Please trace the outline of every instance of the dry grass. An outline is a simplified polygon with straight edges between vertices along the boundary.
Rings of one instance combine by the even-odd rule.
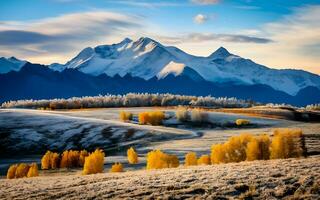
[[[85,176],[77,175],[68,175],[48,177],[41,177],[25,179],[0,180],[0,199],[108,199],[150,199],[154,198],[175,199],[184,199],[188,198],[197,199],[221,199],[225,198],[230,199],[248,198],[261,199],[319,199],[320,171],[320,156],[300,159],[289,159],[260,161],[233,163],[211,166],[180,167],[173,169],[169,169],[127,172],[121,173],[105,173]]]

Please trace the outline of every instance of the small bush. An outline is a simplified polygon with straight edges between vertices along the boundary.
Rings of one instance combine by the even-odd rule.
[[[120,113],[120,117],[119,115],[121,121],[127,122],[128,121],[132,120],[133,115],[132,114],[132,113],[124,111],[121,111]]]
[[[207,113],[202,111],[199,109],[193,109],[191,112],[191,121],[195,123],[203,123],[208,122],[208,115]]]
[[[177,156],[175,155],[171,155],[161,152],[163,151],[157,150],[153,150],[147,154],[147,164],[146,168],[149,169],[155,169],[170,168],[174,168],[179,166],[179,161]]]
[[[114,164],[113,164],[110,170],[110,172],[123,172],[123,165],[120,163],[116,163]]]
[[[16,178],[20,178],[27,177],[27,176],[30,166],[24,163],[20,163],[17,168],[16,170],[15,177]]]
[[[242,119],[237,119],[235,122],[237,126],[242,126],[249,125],[250,124],[250,120]]]
[[[188,152],[185,156],[185,166],[188,166],[197,165],[197,157],[195,152]]]
[[[183,122],[187,121],[188,119],[188,110],[185,108],[181,106],[179,106],[176,111],[175,114],[178,121]]]
[[[210,163],[210,156],[208,155],[202,155],[197,161],[197,165],[210,165],[211,161]]]
[[[274,131],[274,135],[270,147],[270,158],[273,159],[289,158],[296,157],[301,157],[303,154],[303,150],[301,146],[302,129],[289,129],[283,128],[281,129],[277,129]]]
[[[18,166],[17,164],[13,164],[15,165],[11,165],[8,170],[7,173],[7,179],[14,179],[15,178],[16,170]]]
[[[99,173],[103,172],[104,166],[104,157],[105,155],[103,151],[99,149],[96,149],[94,152],[89,155],[90,156],[85,157],[85,161],[83,169],[83,173],[84,175],[91,174]]]
[[[139,121],[139,124],[145,125],[146,124],[154,125],[158,125],[162,124],[163,119],[164,121],[165,116],[163,111],[151,111],[149,112],[145,112],[139,113],[138,117]]]
[[[27,177],[34,177],[39,176],[38,169],[38,167],[36,163],[32,163],[30,166],[29,170],[27,174]]]
[[[127,154],[128,162],[131,164],[137,164],[138,162],[138,156],[134,149],[131,147],[131,148],[127,150]]]

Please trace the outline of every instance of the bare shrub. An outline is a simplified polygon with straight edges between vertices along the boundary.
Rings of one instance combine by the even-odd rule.
[[[302,130],[300,129],[295,129],[281,128],[283,129],[278,129],[274,130],[274,134],[271,145],[270,146],[270,158],[273,159],[286,158],[297,157],[301,157],[303,154],[303,149],[301,148],[301,144]]]
[[[120,163],[116,163],[114,164],[113,164],[110,170],[110,172],[123,172],[124,170],[123,169],[123,165]]]
[[[131,164],[137,164],[138,162],[138,155],[134,149],[133,148],[132,146],[131,148],[127,150],[127,154],[128,162]]]
[[[202,155],[197,161],[197,165],[210,165],[211,164],[210,157],[209,155]]]
[[[131,112],[121,111],[120,110],[119,118],[120,116],[120,120],[126,122],[132,120],[133,115],[132,114]]]
[[[175,155],[171,155],[161,152],[163,151],[157,150],[153,150],[147,154],[147,164],[146,168],[149,169],[155,169],[170,168],[174,168],[179,166],[179,161],[177,156]]]
[[[195,123],[203,123],[208,122],[208,115],[207,113],[202,111],[199,109],[193,109],[191,112],[191,121]]]
[[[187,108],[180,106],[179,106],[176,111],[175,114],[178,121],[183,122],[187,121],[188,119],[188,112]]]
[[[185,156],[185,166],[188,166],[197,165],[197,156],[195,152],[188,152]]]
[[[103,172],[104,166],[104,157],[105,155],[103,151],[99,149],[97,149],[92,153],[88,155],[90,156],[85,157],[85,161],[83,169],[83,173],[84,175],[91,174],[99,173]]]

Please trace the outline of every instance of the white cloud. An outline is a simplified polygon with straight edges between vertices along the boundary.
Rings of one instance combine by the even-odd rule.
[[[140,32],[143,25],[141,17],[133,15],[125,15],[113,12],[97,11],[89,12],[68,14],[56,17],[41,19],[43,20],[23,21],[5,21],[0,24],[0,45],[1,49],[10,49],[10,51],[0,51],[5,54],[1,56],[15,56],[35,62],[40,62],[40,59],[43,63],[58,62],[63,62],[69,59],[86,46],[91,46],[119,41],[125,37],[129,37]],[[59,58],[58,60],[53,60]]]
[[[199,14],[194,17],[194,22],[198,24],[202,24],[208,20],[208,17],[202,14]]]
[[[207,5],[213,4],[216,4],[220,2],[220,0],[192,0],[190,1],[196,4]]]

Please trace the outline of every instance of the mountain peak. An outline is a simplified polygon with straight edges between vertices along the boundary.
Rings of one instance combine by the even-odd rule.
[[[223,47],[219,47],[216,51],[212,53],[209,57],[220,58],[224,58],[230,56],[231,54],[227,49]]]
[[[127,44],[133,41],[129,38],[127,37],[120,42],[122,44]]]

